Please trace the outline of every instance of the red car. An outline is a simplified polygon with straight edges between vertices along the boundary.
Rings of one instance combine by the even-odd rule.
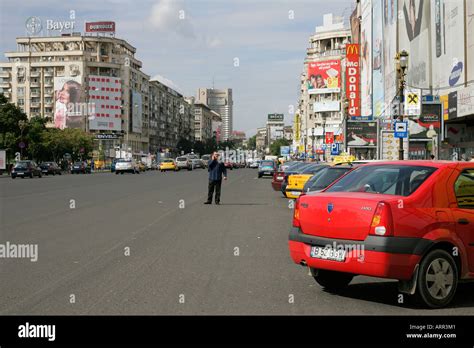
[[[319,193],[303,195],[296,201],[292,227],[289,237],[290,254],[295,263],[308,267],[316,281],[328,290],[338,290],[348,285],[354,276],[362,275],[399,280],[399,290],[404,293],[415,294],[422,303],[432,308],[445,307],[454,297],[458,282],[474,279],[474,162],[414,161],[374,162],[358,167]]]

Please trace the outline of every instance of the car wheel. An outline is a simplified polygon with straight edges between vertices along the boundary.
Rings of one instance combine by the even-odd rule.
[[[39,172],[38,178],[42,178],[42,174],[40,173]]]
[[[118,175],[120,173],[116,171],[115,174]]]
[[[123,171],[119,173],[122,175],[125,173]]]
[[[452,256],[448,252],[438,249],[432,251],[425,256],[421,262],[417,282],[417,289],[416,293],[418,301],[431,308],[440,308],[449,304],[452,300],[456,292],[458,281],[458,271],[457,266]]]
[[[62,172],[58,172],[58,175],[62,175]]]
[[[263,176],[260,174],[258,174],[258,178],[261,178]]]
[[[14,176],[12,176],[12,179],[16,179],[16,177]]]
[[[313,277],[319,285],[320,285],[326,290],[333,292],[340,290],[348,286],[353,279],[354,275],[347,273],[316,269],[311,269],[311,274],[312,272]]]

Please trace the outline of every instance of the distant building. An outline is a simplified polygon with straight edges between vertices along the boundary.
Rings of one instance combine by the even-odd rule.
[[[245,132],[241,131],[234,131],[232,132],[232,136],[231,138],[234,143],[237,147],[241,147],[243,146],[243,142],[246,140],[246,136]]]
[[[199,102],[194,104],[195,118],[195,140],[204,142],[210,139],[214,136],[213,131],[213,123],[220,122],[221,119],[219,114],[212,110],[206,105]]]
[[[270,147],[272,143],[279,139],[284,139],[284,115],[282,114],[273,113],[267,115],[266,129],[266,148]]]
[[[266,141],[267,135],[267,127],[260,127],[262,128],[257,128],[256,139],[256,149],[258,153],[266,153],[266,151],[267,145],[266,147],[267,139]]]
[[[196,100],[201,103],[206,104],[209,108],[213,110],[219,114],[222,120],[222,125],[219,136],[220,140],[223,141],[229,140],[231,136],[233,128],[233,104],[232,89],[229,88],[225,89],[218,89],[198,88]]]

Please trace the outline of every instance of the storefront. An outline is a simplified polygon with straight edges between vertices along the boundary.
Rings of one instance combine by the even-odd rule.
[[[378,141],[377,132],[377,122],[357,121],[348,121],[346,125],[346,133],[348,153],[353,156],[358,160],[373,160],[377,159],[377,145]]]
[[[438,149],[441,137],[440,134],[441,127],[442,107],[441,103],[423,103],[421,115],[417,119],[416,117],[408,119],[409,136],[409,159],[414,160],[421,160],[430,159],[432,155],[439,159],[439,153]]]

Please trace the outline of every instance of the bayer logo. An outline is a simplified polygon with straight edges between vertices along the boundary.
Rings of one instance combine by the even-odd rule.
[[[30,17],[26,20],[25,25],[27,32],[32,35],[38,34],[42,29],[42,25],[41,20],[39,17],[33,16],[31,17]]]

